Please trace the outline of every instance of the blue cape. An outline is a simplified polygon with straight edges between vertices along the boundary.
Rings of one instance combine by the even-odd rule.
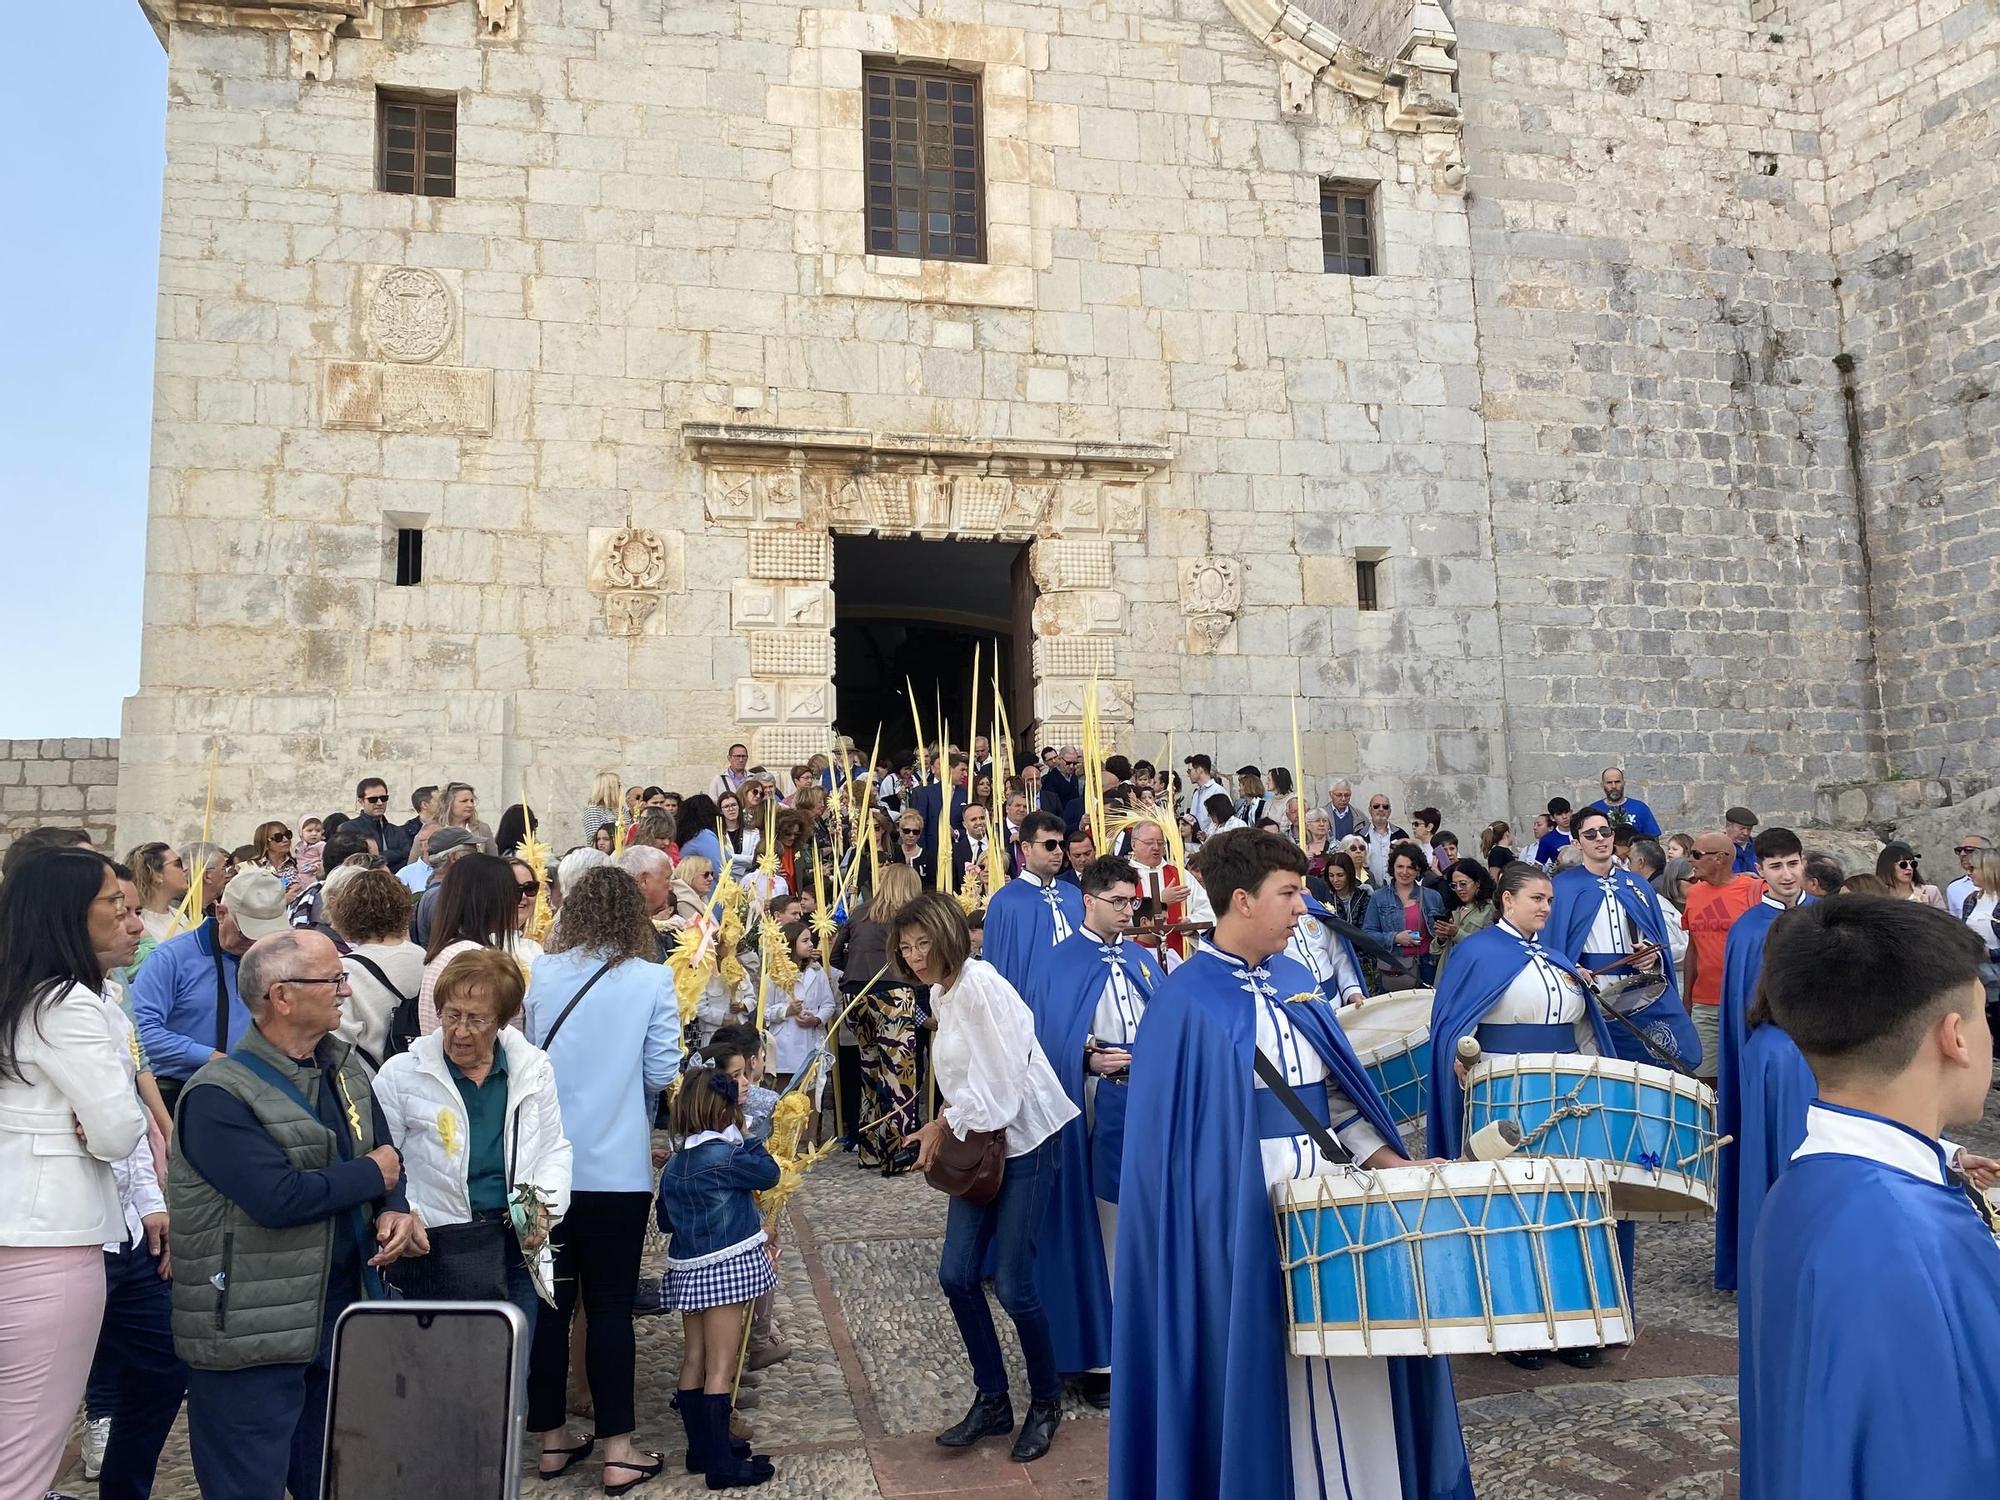
[[[1740,1308],[1741,1500],[1798,1500],[1802,1497],[1920,1497],[1924,1500],[1991,1500],[2000,1466],[2000,1375],[1993,1352],[2000,1347],[2000,1251],[1957,1185],[1932,1183],[1869,1158],[1826,1153],[1792,1162],[1766,1199],[1744,1274]]]
[[[1052,1194],[1036,1241],[1035,1272],[1042,1302],[1048,1312],[1058,1371],[1070,1374],[1105,1368],[1111,1361],[1112,1309],[1095,1198],[1116,1192],[1097,1193],[1085,1117],[1081,1113],[1058,1132],[1058,1161]],[[1084,1049],[1108,975],[1107,949],[1094,935],[1081,930],[1037,957],[1025,995],[1034,1015],[1037,1037],[1066,1093],[1079,1110],[1084,1110]],[[1156,962],[1137,944],[1127,941],[1113,949],[1140,996],[1150,996],[1164,978]]]
[[[1427,1148],[1432,1154],[1455,1159],[1462,1151],[1463,1093],[1452,1065],[1459,1039],[1473,1032],[1530,960],[1523,940],[1496,923],[1455,944],[1433,1002],[1427,1120]],[[1613,1055],[1608,1028],[1594,997],[1585,987],[1587,1013],[1602,1055]],[[1544,946],[1542,952],[1559,968],[1581,979],[1572,961],[1561,952]]]
[[[1117,1246],[1109,1494],[1117,1500],[1207,1500],[1226,1495],[1286,1500],[1292,1493],[1288,1422],[1285,1298],[1255,1116],[1255,1015],[1236,962],[1204,945],[1161,984],[1150,1003],[1135,1050]],[[1472,1500],[1472,1485],[1446,1359],[1391,1359],[1388,1366],[1404,1500]],[[1327,1063],[1329,1082],[1348,1095],[1386,1141],[1398,1140],[1395,1124],[1323,1001],[1287,1005],[1286,1017]],[[1280,999],[1312,989],[1309,974],[1280,956],[1264,966]]]
[[[1601,903],[1601,888],[1589,870],[1578,865],[1557,873],[1553,880],[1553,898],[1550,919],[1541,936],[1542,943],[1573,961],[1580,957]],[[1628,870],[1614,868],[1613,877],[1618,904],[1643,936],[1662,948],[1661,961],[1668,982],[1678,988],[1664,915],[1650,886]]]
[[[1739,1244],[1746,1246],[1755,1221],[1738,1226],[1739,1178],[1746,1093],[1741,1080],[1742,1051],[1747,1038],[1747,1020],[1760,981],[1765,943],[1772,925],[1783,912],[1761,900],[1738,916],[1728,930],[1718,1019],[1717,1070],[1715,1082],[1719,1134],[1735,1137],[1737,1144],[1723,1148],[1718,1157],[1714,1285],[1720,1290],[1736,1290],[1739,1276]],[[1807,1102],[1814,1091],[1808,1087]]]
[[[1019,993],[1027,995],[1035,960],[1055,945],[1054,924],[1041,887],[1018,878],[1008,881],[987,900],[981,956],[1002,974]],[[1057,880],[1054,890],[1073,932],[1083,927],[1082,896],[1078,886]]]
[[[1718,1283],[1727,1234],[1732,1290],[1736,1267],[1750,1263],[1753,1237],[1763,1204],[1806,1135],[1808,1109],[1817,1095],[1817,1081],[1808,1063],[1791,1038],[1775,1024],[1759,1026],[1742,1047],[1737,1075],[1742,1108],[1734,1128],[1737,1143],[1723,1154],[1732,1167],[1727,1199],[1719,1195],[1716,1227]],[[1726,1221],[1722,1209],[1726,1205],[1730,1211]]]

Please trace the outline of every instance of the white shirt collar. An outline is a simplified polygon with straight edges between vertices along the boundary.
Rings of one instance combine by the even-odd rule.
[[[705,1131],[684,1139],[679,1148],[682,1152],[687,1151],[707,1142],[717,1140],[732,1144],[739,1145],[743,1143],[743,1137],[738,1127],[732,1124],[722,1131]]]
[[[1806,1138],[1793,1155],[1793,1160],[1820,1155],[1852,1156],[1890,1166],[1929,1183],[1945,1185],[1945,1156],[1939,1143],[1901,1124],[1876,1115],[1816,1100],[1808,1108]]]
[[[1537,941],[1521,931],[1505,918],[1499,918],[1493,925],[1520,941],[1531,944]]]
[[[1046,880],[1030,869],[1024,867],[1015,878],[1027,882],[1032,886],[1040,888],[1051,886],[1056,882],[1052,880]]]

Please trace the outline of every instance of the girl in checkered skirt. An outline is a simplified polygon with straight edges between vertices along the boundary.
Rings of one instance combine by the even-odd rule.
[[[660,1227],[670,1238],[662,1291],[665,1306],[683,1313],[685,1350],[676,1400],[688,1437],[687,1470],[705,1473],[710,1490],[763,1484],[773,1476],[771,1462],[731,1439],[730,1420],[737,1354],[748,1306],[776,1282],[754,1193],[777,1185],[781,1171],[762,1143],[745,1139],[742,1100],[744,1058],[734,1055],[716,1064],[695,1064],[683,1074],[671,1106],[671,1129],[679,1144],[661,1173],[657,1207]]]

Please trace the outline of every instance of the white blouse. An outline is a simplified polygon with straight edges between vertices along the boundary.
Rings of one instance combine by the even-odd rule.
[[[1996,911],[2000,911],[2000,899],[1991,893],[1982,891],[1975,905],[1965,914],[1963,921],[1985,944],[1989,953],[2000,948],[2000,929],[1996,929]]]
[[[1574,1024],[1578,1052],[1597,1053],[1595,1034],[1590,1025],[1584,992],[1576,980],[1553,962],[1539,942],[1531,940],[1503,919],[1493,926],[1522,943],[1530,959],[1482,1020],[1491,1024]]]
[[[802,1067],[825,1038],[825,1028],[837,1015],[836,1000],[824,969],[816,965],[804,971],[798,984],[789,992],[777,991],[778,998],[766,997],[766,1020],[770,1030],[773,1071],[790,1075]],[[805,1026],[792,1018],[795,1009],[818,1018],[821,1024],[816,1027]]]
[[[949,991],[933,985],[931,1007],[938,1024],[931,1049],[937,1088],[945,1104],[940,1116],[961,1140],[973,1131],[1006,1130],[1008,1157],[1032,1151],[1078,1115],[1036,1040],[1032,1013],[1013,987],[987,962],[972,958]]]

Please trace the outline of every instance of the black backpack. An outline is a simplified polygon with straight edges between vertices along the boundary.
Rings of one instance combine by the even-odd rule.
[[[419,1034],[418,995],[404,995],[393,985],[380,967],[366,956],[350,952],[346,957],[363,966],[388,993],[396,997],[397,1003],[390,1018],[381,1059],[370,1059],[378,1069],[388,1058],[407,1052]]]

